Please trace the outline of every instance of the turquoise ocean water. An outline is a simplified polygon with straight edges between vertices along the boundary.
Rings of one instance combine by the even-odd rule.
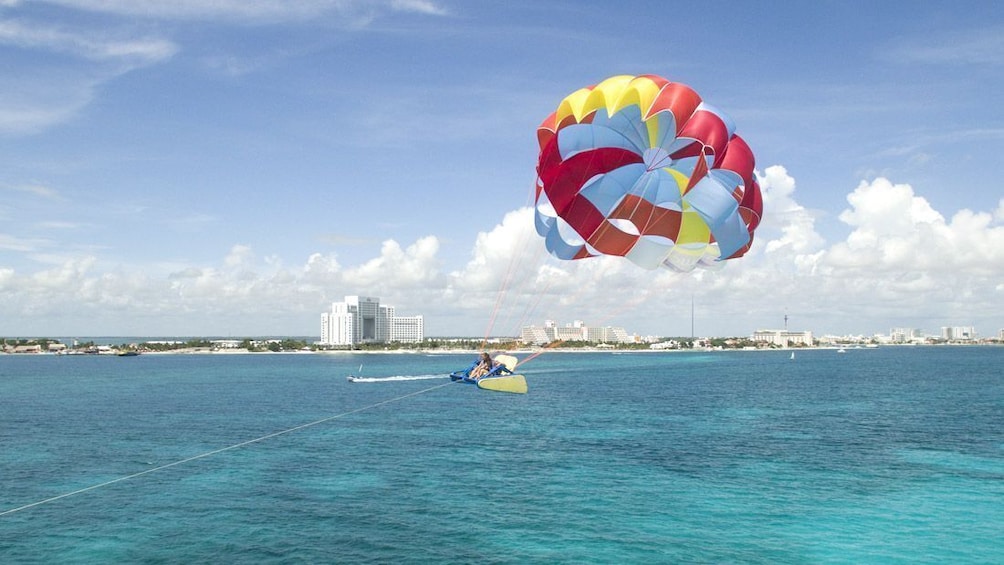
[[[1004,347],[901,347],[870,350],[779,352],[648,353],[548,353],[523,366],[531,390],[527,396],[490,393],[440,376],[473,360],[471,355],[143,355],[131,358],[87,356],[0,356],[0,563],[1004,563]],[[364,377],[423,377],[349,384],[344,376],[361,372]]]

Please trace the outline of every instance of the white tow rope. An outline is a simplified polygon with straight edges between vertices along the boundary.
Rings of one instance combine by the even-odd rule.
[[[327,422],[428,392],[455,383],[451,381],[394,398],[386,400],[287,429],[275,432],[253,439],[203,453],[100,483],[11,509],[0,511],[0,516],[4,516],[104,487],[176,466],[267,440],[279,436],[301,430]]]

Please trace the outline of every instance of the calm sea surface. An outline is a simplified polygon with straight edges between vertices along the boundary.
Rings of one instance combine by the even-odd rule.
[[[439,376],[472,362],[471,355],[144,355],[133,357],[0,355],[0,563],[923,563],[1004,563],[1004,347],[902,347],[871,350],[779,352],[654,353],[548,353],[523,366],[531,391],[526,395],[490,393]],[[346,374],[407,378],[348,384]]]

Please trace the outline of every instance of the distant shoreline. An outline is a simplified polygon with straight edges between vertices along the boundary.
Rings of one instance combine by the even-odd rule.
[[[512,350],[484,349],[493,354],[502,352],[521,356],[538,354],[546,352],[571,353],[651,354],[672,353],[759,352],[792,353],[802,351],[864,351],[890,347],[904,348],[915,347],[1003,347],[1001,343],[947,343],[943,344],[875,344],[847,346],[833,345],[780,348],[705,348],[683,349],[626,349],[583,347],[561,348],[527,348]],[[402,349],[382,350],[335,350],[251,351],[241,348],[218,348],[196,347],[155,351],[139,351],[136,355],[259,355],[263,354],[280,355],[459,355],[478,355],[483,349]],[[13,356],[37,355],[50,356],[118,356],[127,350],[110,349],[106,351],[96,352],[64,351],[58,352],[14,352],[0,351],[0,356],[8,355]]]

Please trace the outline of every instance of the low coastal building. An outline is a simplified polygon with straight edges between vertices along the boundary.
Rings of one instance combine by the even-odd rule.
[[[812,346],[813,342],[812,332],[808,331],[768,330],[757,330],[751,335],[751,340],[755,342],[764,343],[781,347],[786,347],[791,345]]]
[[[521,342],[528,344],[542,345],[558,341],[567,341],[597,343],[631,343],[635,341],[634,336],[629,336],[623,327],[607,327],[587,326],[584,322],[577,320],[564,326],[559,326],[552,320],[546,320],[543,327],[533,326],[524,326],[521,331]]]
[[[892,328],[888,337],[888,342],[893,344],[916,343],[924,342],[925,338],[922,330],[913,328]]]
[[[952,341],[967,342],[975,340],[977,338],[977,334],[975,328],[971,326],[964,327],[960,326],[950,327],[946,326],[941,328],[941,338],[946,341]]]

